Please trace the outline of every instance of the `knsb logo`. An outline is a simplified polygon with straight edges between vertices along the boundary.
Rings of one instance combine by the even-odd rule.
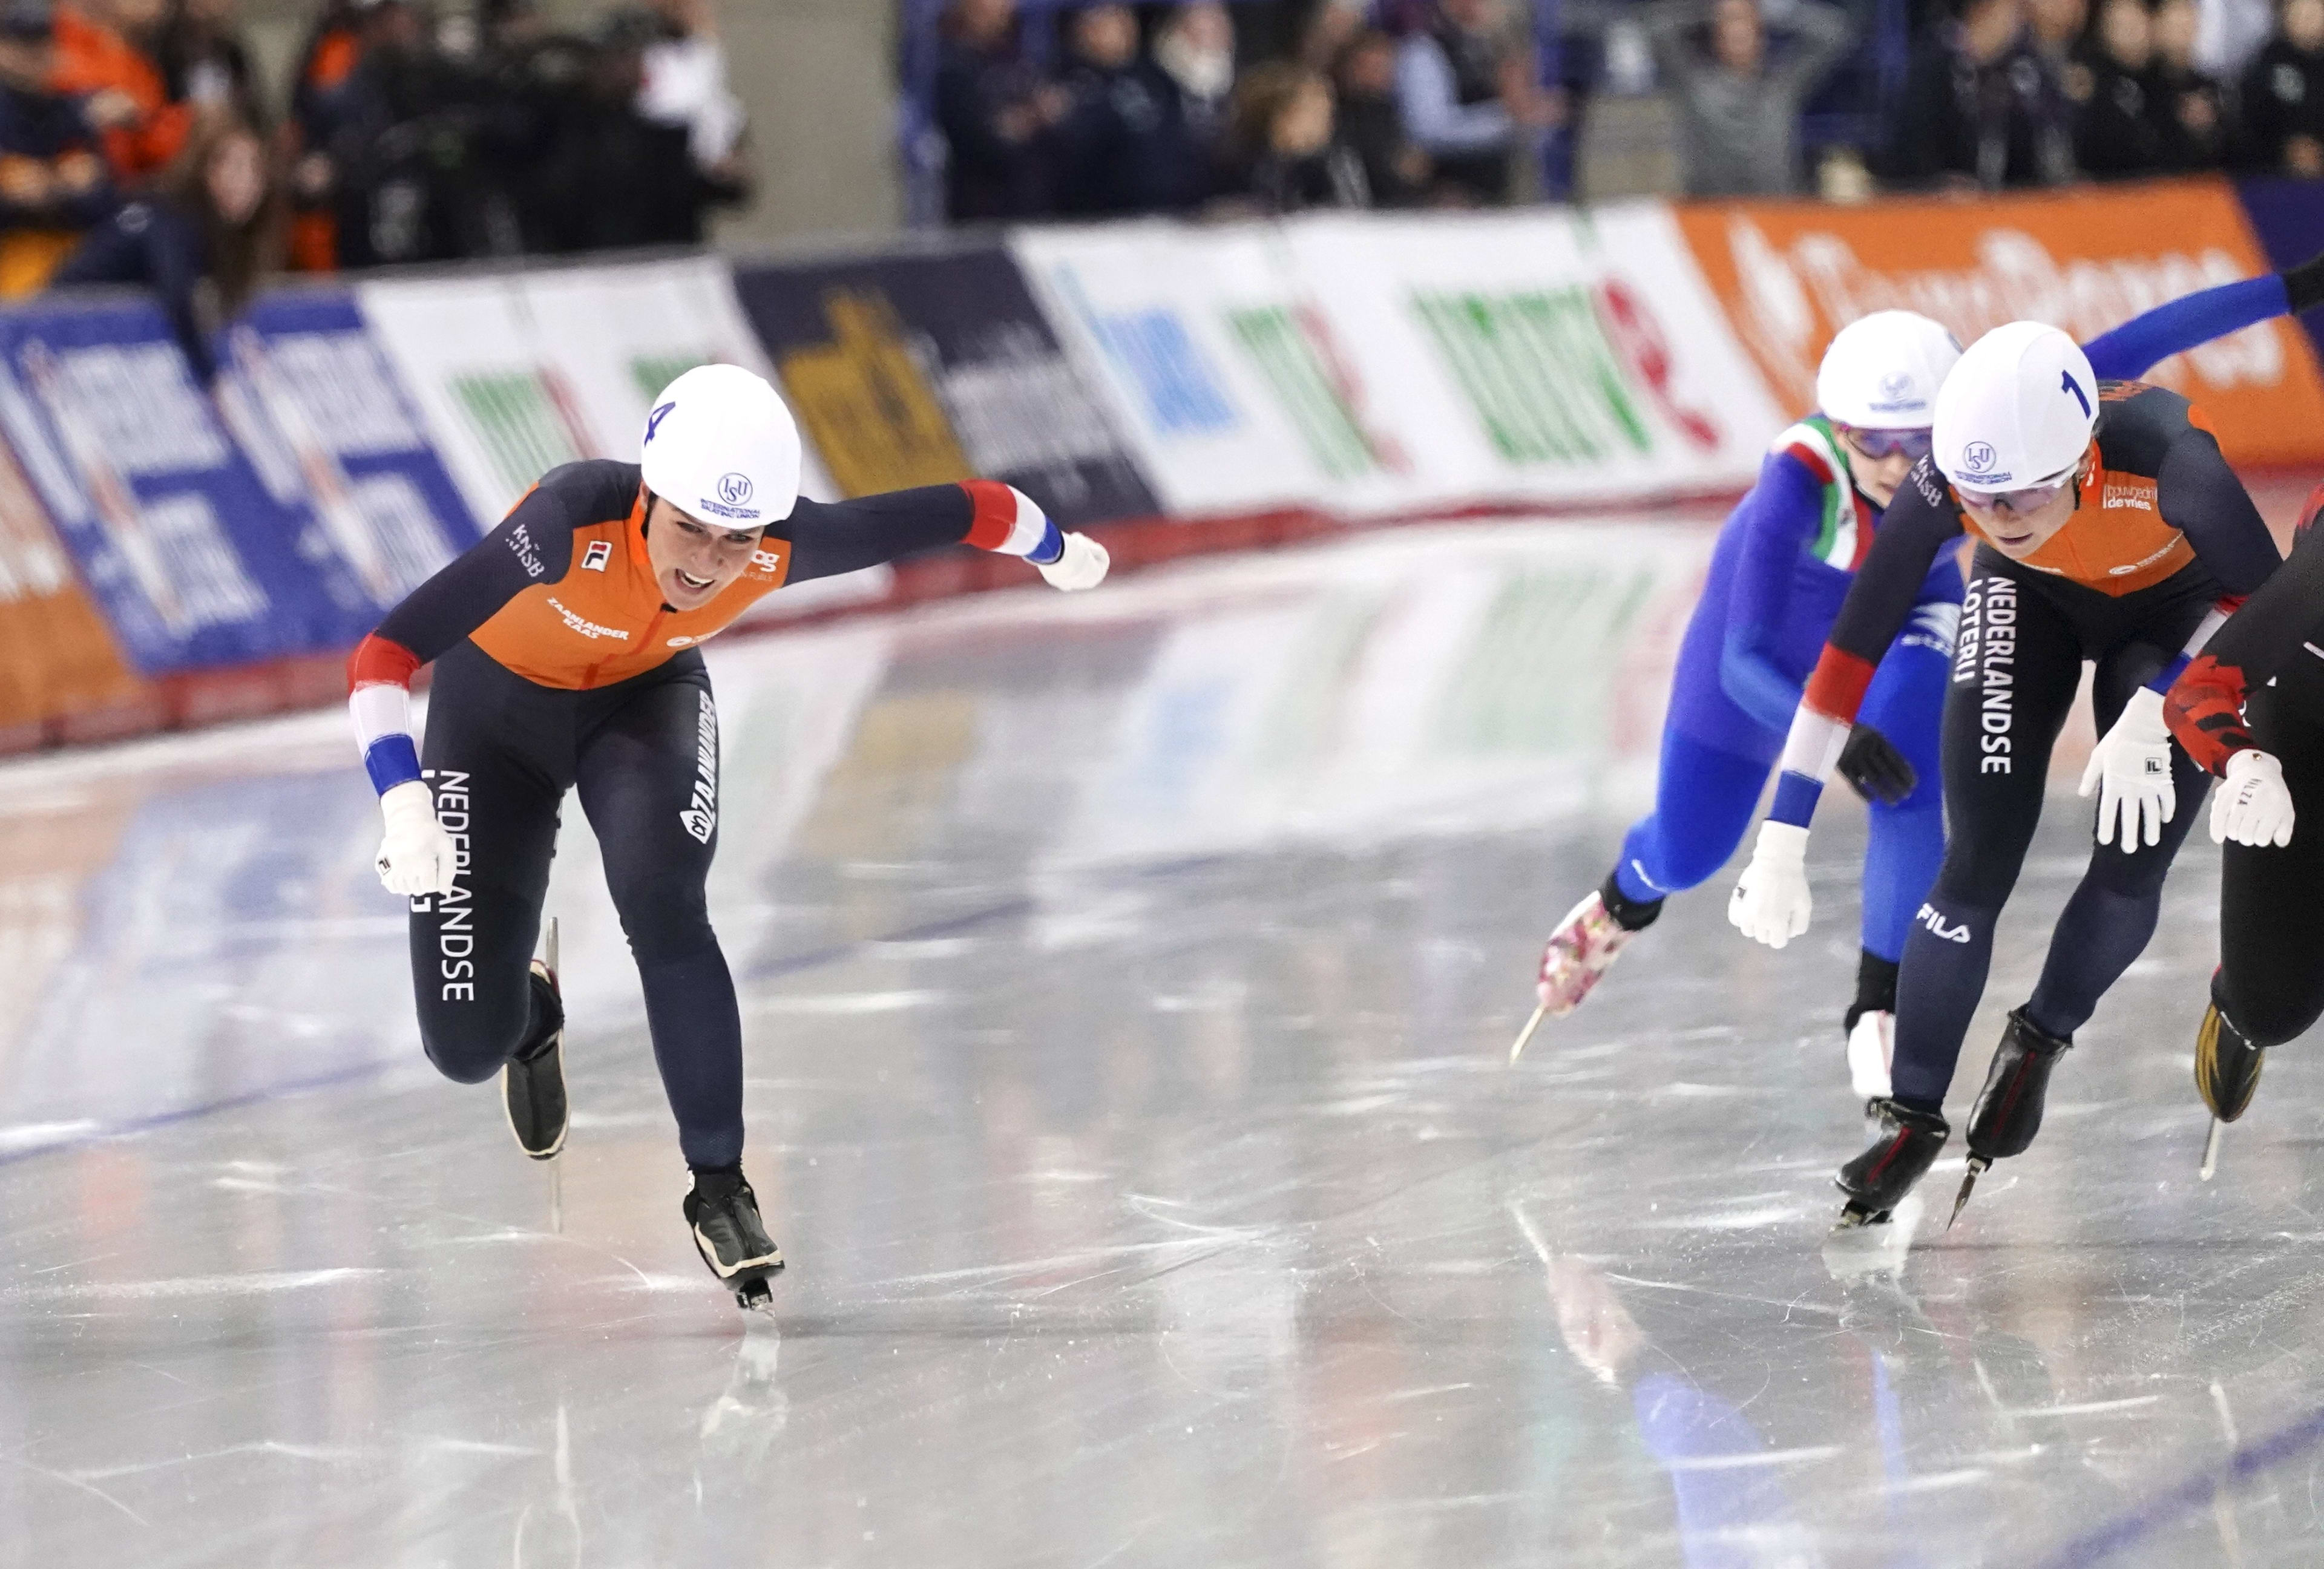
[[[1966,922],[1949,926],[1937,909],[1932,904],[1923,903],[1915,920],[1941,940],[1965,945],[1971,941],[1970,929]]]

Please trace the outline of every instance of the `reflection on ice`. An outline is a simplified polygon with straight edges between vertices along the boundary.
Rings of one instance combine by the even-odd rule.
[[[1813,868],[1829,928],[1776,955],[1734,939],[1714,894],[1678,900],[1600,993],[1504,1066],[1544,926],[1604,861],[1650,780],[1662,683],[1711,536],[1698,526],[1634,523],[1431,529],[1153,575],[1095,596],[1014,595],[717,649],[728,800],[713,903],[745,994],[752,1174],[789,1260],[772,1321],[742,1320],[699,1268],[677,1214],[683,1181],[594,842],[573,814],[553,884],[572,1006],[573,1141],[551,1177],[510,1150],[490,1094],[440,1083],[418,1057],[398,913],[369,873],[376,817],[337,714],[0,770],[0,1507],[27,1562],[466,1564],[1916,1565],[2305,1563],[2324,1524],[2324,1340],[2314,1310],[2310,1059],[2287,1052],[2209,1186],[2186,1057],[2215,937],[2205,856],[2176,872],[2158,943],[2084,1034],[2044,1133],[1949,1234],[1920,1221],[1828,1241],[1831,1166],[1860,1140],[1833,1008],[1854,968],[1850,813],[1837,808]],[[2061,800],[1997,952],[1996,999],[2024,990],[2033,934],[2065,893],[2088,808]]]

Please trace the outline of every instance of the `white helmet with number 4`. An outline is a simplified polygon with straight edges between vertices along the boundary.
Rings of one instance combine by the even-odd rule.
[[[798,501],[802,466],[802,442],[795,420],[778,392],[764,379],[738,366],[712,364],[687,372],[663,391],[648,419],[641,457],[647,489],[703,523],[738,531],[751,531],[788,518]]]
[[[1989,494],[2030,489],[2060,482],[2073,471],[2088,449],[2098,412],[2098,384],[2087,356],[2066,333],[2045,324],[2021,320],[1992,329],[1969,348],[1938,395],[1932,451],[1937,466],[1953,484]]]
[[[1817,411],[1839,425],[1863,429],[1925,430],[1932,427],[1937,393],[1961,353],[1958,341],[1941,324],[1914,312],[1893,309],[1875,312],[1848,324],[1833,337],[1821,360],[1816,380]]]

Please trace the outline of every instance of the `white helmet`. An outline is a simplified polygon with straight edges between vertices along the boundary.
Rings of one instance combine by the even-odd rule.
[[[2066,333],[2044,324],[2021,320],[1993,329],[1968,349],[1939,393],[1933,429],[1933,454],[1938,468],[1953,483],[1989,493],[2024,489],[2058,482],[2072,471],[2086,453],[2098,416],[2098,383],[2086,355]]]
[[[1818,411],[1840,425],[1866,429],[1927,429],[1932,426],[1937,392],[1962,352],[1951,333],[1938,322],[1914,312],[1895,309],[1875,312],[1848,324],[1833,337],[1821,360],[1815,383]]]
[[[641,459],[646,488],[702,522],[741,532],[788,518],[798,500],[802,467],[802,443],[795,420],[777,391],[761,377],[738,366],[711,364],[685,373],[662,392],[647,420]]]

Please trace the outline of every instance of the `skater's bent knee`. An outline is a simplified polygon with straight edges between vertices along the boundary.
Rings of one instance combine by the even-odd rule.
[[[530,1020],[529,998],[525,1009],[496,1011],[503,1018],[464,1017],[452,1019],[422,1017],[421,1030],[423,1047],[429,1060],[446,1077],[461,1084],[481,1083],[494,1076],[521,1046]]]

